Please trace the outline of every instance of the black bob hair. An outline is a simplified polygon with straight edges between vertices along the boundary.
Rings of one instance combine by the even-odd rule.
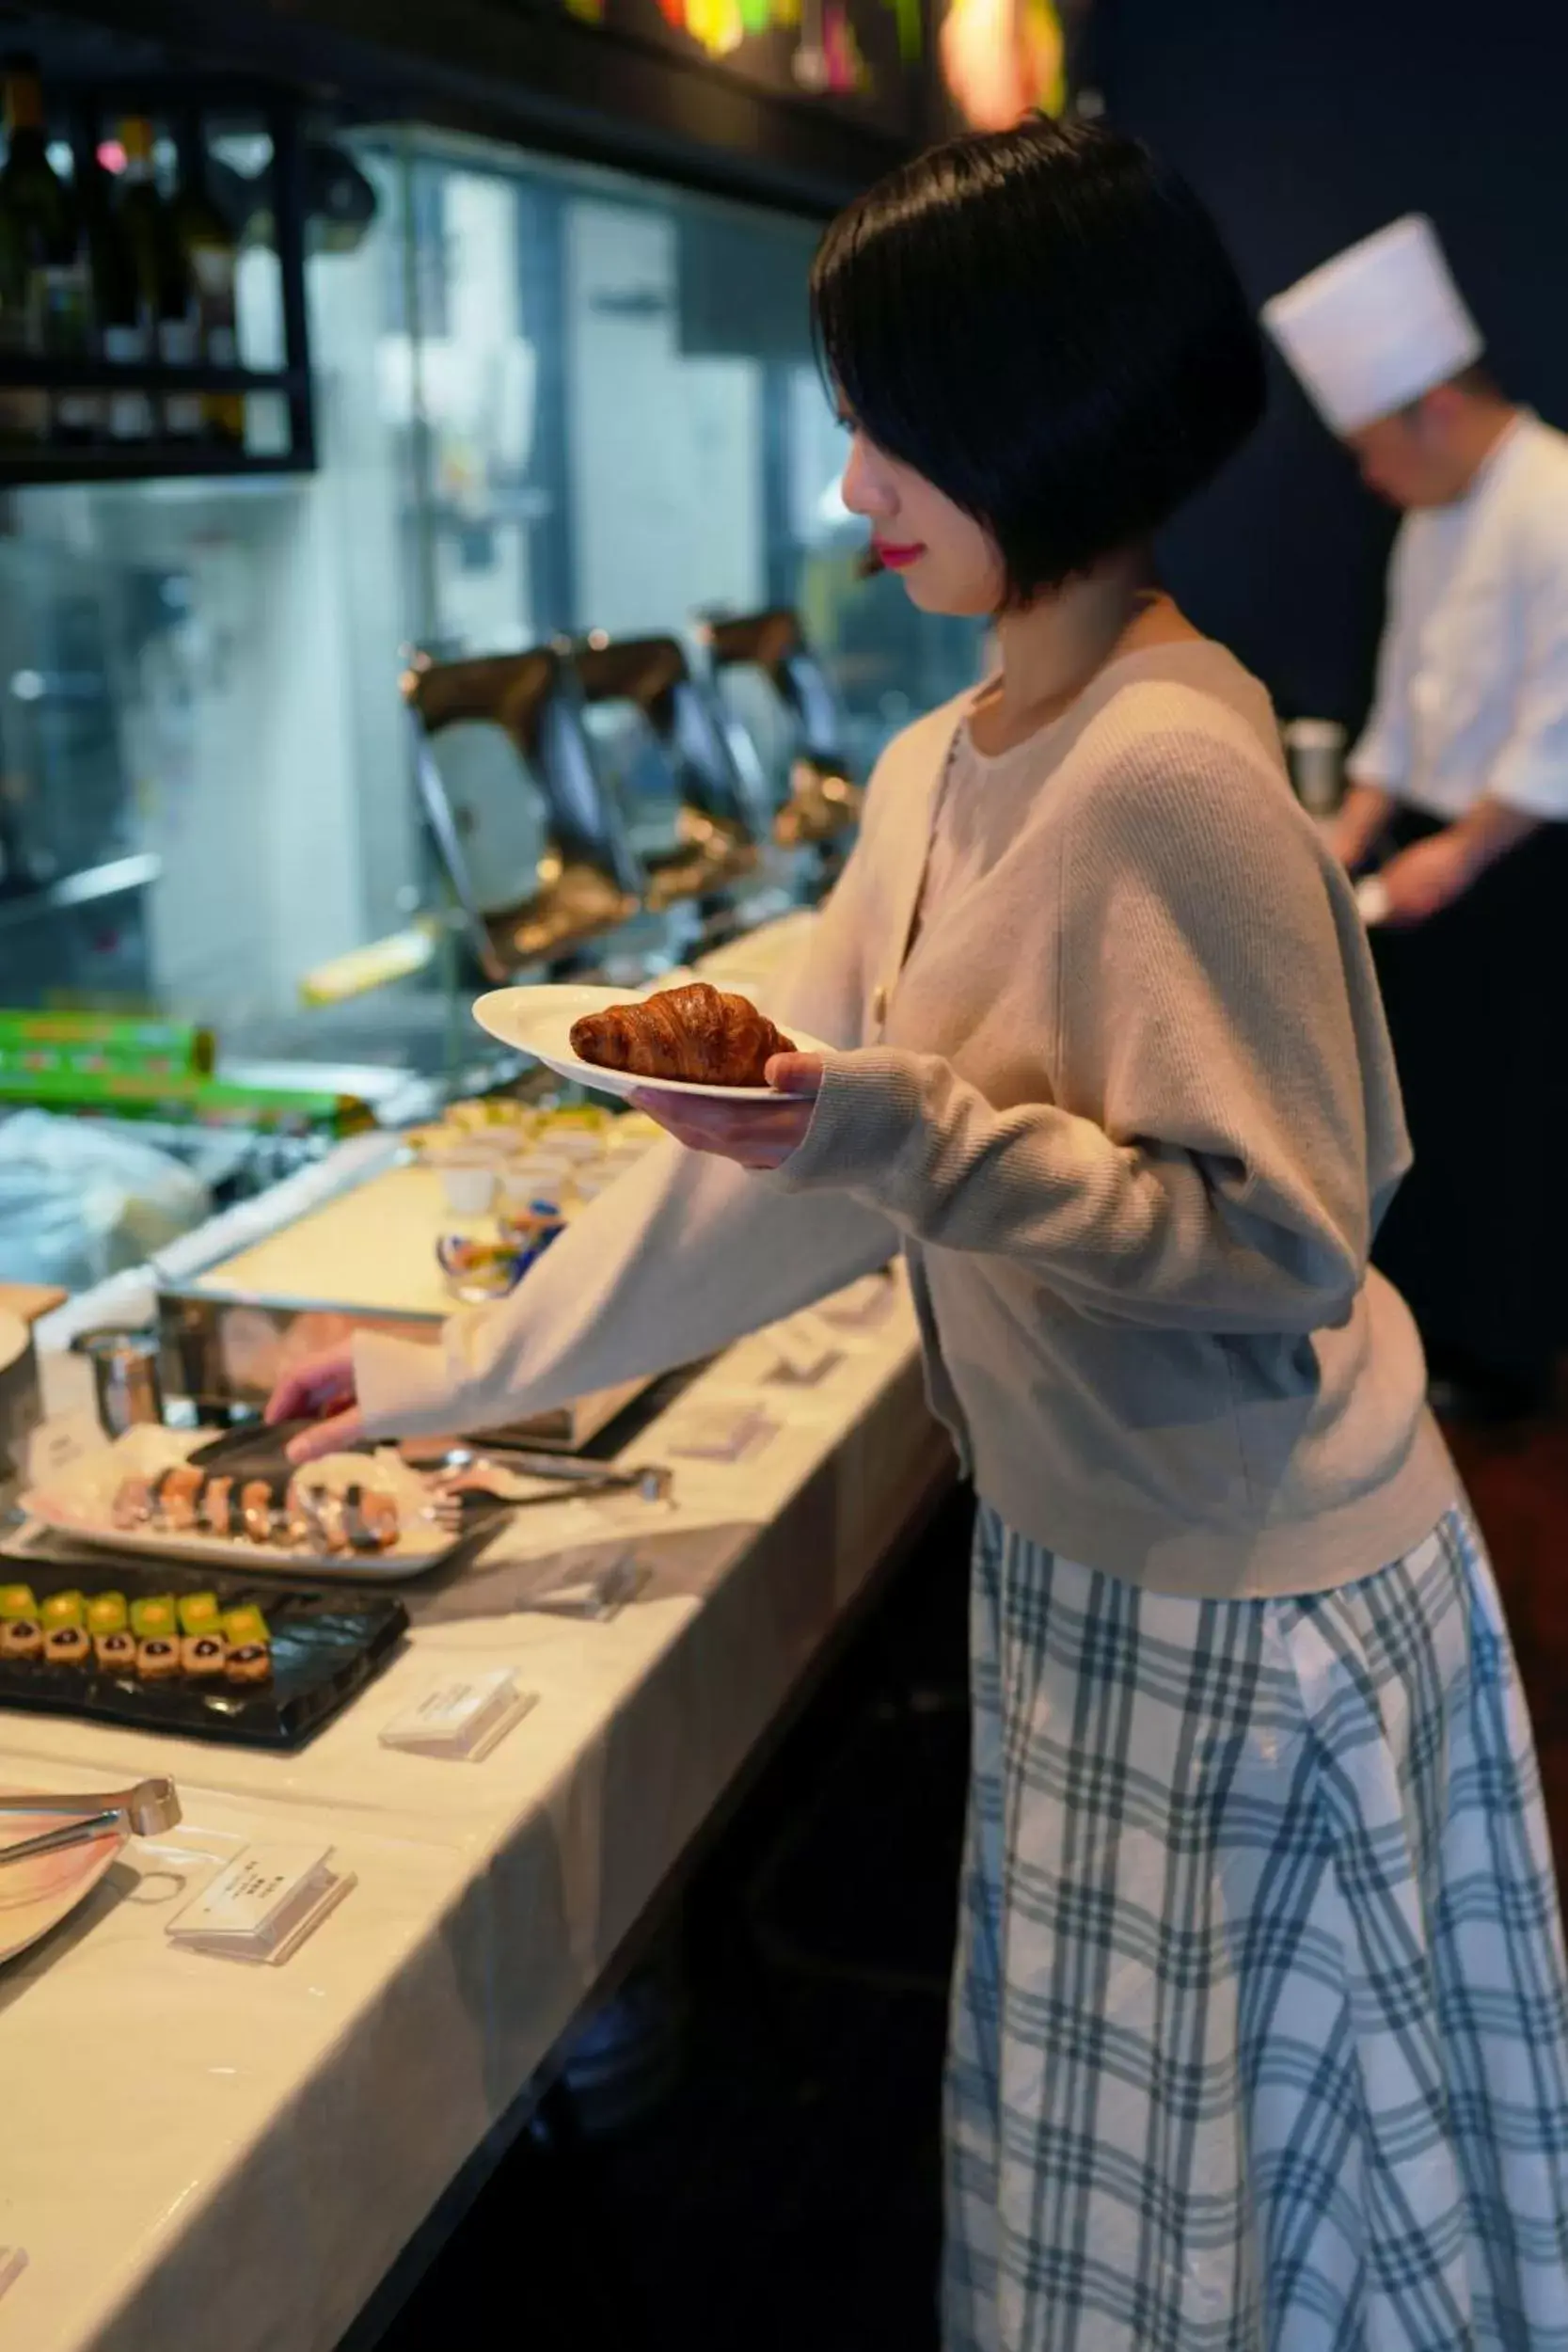
[[[1007,133],[966,135],[927,151],[874,184],[829,226],[814,262],[810,293],[819,358],[853,421],[886,453],[908,464],[990,531],[1004,558],[1006,605],[1017,607],[1150,535],[1243,444],[1264,410],[1265,379],[1260,333],[1213,221],[1185,183],[1135,142],[1097,125],[1033,118]]]

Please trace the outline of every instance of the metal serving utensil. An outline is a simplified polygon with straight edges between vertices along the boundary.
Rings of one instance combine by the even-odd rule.
[[[96,1840],[109,1834],[144,1836],[158,1836],[177,1825],[182,1816],[173,1781],[158,1776],[109,1793],[40,1794],[24,1792],[0,1796],[0,1815],[61,1815],[60,1826],[0,1847],[0,1867]]]
[[[438,1486],[422,1514],[446,1533],[459,1533],[479,1519],[507,1512],[553,1504],[562,1499],[561,1492],[508,1492],[506,1482],[516,1473],[511,1461],[503,1465],[475,1457],[450,1484]],[[621,1470],[599,1466],[580,1466],[585,1474],[554,1483],[577,1498],[618,1493],[634,1494],[650,1504],[667,1501],[673,1486],[673,1473],[664,1466],[650,1465]]]
[[[450,1446],[427,1454],[407,1444],[401,1450],[410,1465],[433,1474],[439,1483],[465,1473],[516,1475],[575,1486],[599,1486],[609,1478],[640,1481],[653,1473],[657,1466],[644,1466],[622,1472],[610,1465],[577,1457],[499,1445],[486,1452],[462,1445]]]

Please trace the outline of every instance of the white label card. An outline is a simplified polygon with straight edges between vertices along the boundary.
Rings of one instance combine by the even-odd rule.
[[[271,1844],[250,1847],[176,1915],[166,1930],[171,1941],[192,1951],[262,1964],[277,1964],[287,1959],[354,1886],[353,1874],[335,1872],[330,1867],[333,1848]]]
[[[777,1432],[778,1424],[752,1401],[727,1402],[707,1396],[690,1408],[664,1437],[664,1450],[678,1458],[731,1463],[752,1457]]]
[[[521,1691],[512,1669],[500,1669],[438,1683],[398,1714],[379,1734],[382,1745],[445,1759],[477,1761],[488,1754],[536,1702],[536,1693]]]
[[[767,1336],[777,1359],[771,1378],[787,1383],[814,1385],[843,1360],[842,1353],[832,1336],[812,1315],[801,1314],[773,1328]]]

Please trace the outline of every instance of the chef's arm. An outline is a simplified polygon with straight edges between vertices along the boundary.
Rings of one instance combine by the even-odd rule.
[[[1447,829],[1446,836],[1462,855],[1466,876],[1465,887],[1506,853],[1541,829],[1542,818],[1486,794],[1463,817]]]
[[[1386,905],[1384,919],[1398,925],[1421,924],[1470,891],[1486,869],[1540,828],[1541,819],[1487,793],[1461,818],[1402,850],[1380,872]]]
[[[1353,778],[1330,827],[1330,839],[1336,854],[1349,872],[1354,873],[1369,861],[1387,829],[1396,807],[1395,796],[1381,785]]]

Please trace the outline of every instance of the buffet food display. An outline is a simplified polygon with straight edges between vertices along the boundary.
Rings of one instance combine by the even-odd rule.
[[[395,1652],[409,1623],[403,1603],[388,1595],[335,1595],[307,1587],[182,1568],[172,1560],[107,1562],[55,1548],[3,1564],[8,1580],[0,1589],[0,1707],[86,1717],[120,1725],[253,1746],[295,1749],[341,1710]]]
[[[282,1444],[286,1432],[245,1428],[221,1435],[139,1423],[111,1443],[81,1454],[23,1497],[22,1507],[39,1525],[81,1544],[169,1561],[243,1567],[247,1574],[301,1573],[338,1577],[370,1572],[381,1582],[423,1573],[448,1559],[495,1507],[493,1497],[469,1495],[469,1508],[454,1512],[443,1471],[417,1470],[392,1446],[327,1455],[300,1471],[290,1470]]]

